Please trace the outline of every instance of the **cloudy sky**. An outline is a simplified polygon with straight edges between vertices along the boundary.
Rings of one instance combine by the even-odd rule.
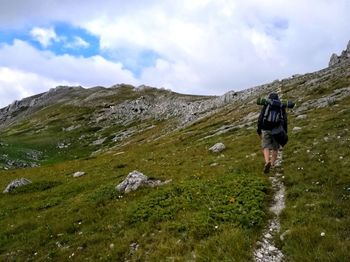
[[[102,86],[108,87],[120,83],[129,83],[137,86],[142,84],[167,88],[183,93],[220,95],[230,90],[240,90],[295,74],[311,72],[326,67],[332,53],[341,53],[350,38],[350,0],[344,0],[183,0],[110,0],[0,0],[0,107],[22,98],[45,91],[58,85],[81,85],[85,87]]]

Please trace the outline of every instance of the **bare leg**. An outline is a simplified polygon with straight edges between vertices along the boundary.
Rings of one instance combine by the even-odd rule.
[[[272,166],[274,166],[277,159],[278,151],[279,150],[272,150],[272,154],[271,161]]]
[[[264,148],[263,151],[264,158],[265,160],[265,164],[266,164],[271,161],[269,159],[270,157],[270,150],[268,148]]]

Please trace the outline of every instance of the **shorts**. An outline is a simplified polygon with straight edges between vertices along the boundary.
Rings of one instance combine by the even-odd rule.
[[[267,148],[268,149],[273,150],[277,150],[281,147],[280,146],[277,141],[276,141],[272,135],[270,130],[262,130],[262,134],[261,137],[262,139],[261,144],[263,149]]]

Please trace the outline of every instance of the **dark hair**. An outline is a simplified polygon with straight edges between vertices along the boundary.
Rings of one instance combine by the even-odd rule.
[[[270,93],[268,98],[272,100],[279,100],[279,97],[277,93],[275,92],[271,92],[273,93]]]

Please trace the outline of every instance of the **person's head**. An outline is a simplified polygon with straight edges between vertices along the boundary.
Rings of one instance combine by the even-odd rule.
[[[273,93],[270,93],[268,98],[272,100],[279,100],[279,97],[277,93],[275,92],[271,92]]]

